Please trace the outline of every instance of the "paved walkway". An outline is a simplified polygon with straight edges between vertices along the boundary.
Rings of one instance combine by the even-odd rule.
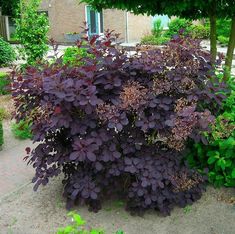
[[[9,126],[4,123],[4,136],[5,142],[4,146],[3,151],[0,151],[0,201],[4,197],[10,193],[15,191],[24,185],[30,183],[34,174],[32,166],[28,165],[22,160],[25,155],[25,148],[32,145],[31,141],[28,140],[22,141],[14,139],[9,128]]]
[[[8,67],[2,67],[4,68],[0,68],[0,72],[7,73],[11,72],[13,70]]]
[[[201,42],[201,46],[205,49],[209,51],[210,49],[210,42],[208,40],[204,40]],[[217,50],[218,52],[223,54],[226,55],[227,51],[227,47],[222,47],[219,45],[217,45]],[[232,72],[231,70],[232,74],[234,74],[235,76],[235,50],[234,52],[232,66]],[[224,60],[223,63],[221,64],[224,64]]]

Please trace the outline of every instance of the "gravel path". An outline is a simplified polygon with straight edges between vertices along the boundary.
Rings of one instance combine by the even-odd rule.
[[[79,207],[77,211],[79,212],[89,225],[106,230],[106,234],[112,234],[121,228],[127,234],[231,234],[235,233],[235,206],[228,203],[235,194],[234,189],[221,190],[216,190],[210,187],[201,200],[197,202],[192,206],[185,209],[175,208],[171,216],[165,217],[161,217],[158,212],[151,211],[146,213],[143,217],[133,216],[126,212],[121,202],[115,201],[105,203],[102,210],[95,214],[87,211],[87,207]],[[55,233],[58,227],[66,226],[71,221],[66,217],[65,202],[62,198],[62,188],[60,179],[58,178],[52,182],[46,187],[42,188],[36,193],[32,191],[32,185],[25,186],[18,192],[11,195],[0,202],[0,233],[3,234],[9,233],[14,234],[46,234]]]
[[[22,141],[17,139],[13,137],[10,126],[11,126],[11,121],[8,120],[3,122],[4,130],[4,142],[3,149],[0,153],[0,179],[1,177],[0,184],[0,199],[10,193],[16,190],[25,184],[29,184],[31,181],[34,174],[33,168],[29,166],[22,160],[25,155],[25,147],[32,146],[32,142],[28,140]],[[1,228],[0,231],[1,234]]]

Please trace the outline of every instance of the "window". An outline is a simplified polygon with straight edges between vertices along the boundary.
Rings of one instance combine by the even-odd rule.
[[[163,29],[168,29],[168,25],[170,21],[170,18],[166,15],[155,15],[153,18],[153,22],[156,20],[160,19],[163,27]]]
[[[93,7],[90,6],[86,6],[86,21],[88,25],[89,29],[89,36],[93,35],[97,35],[103,34],[103,12],[98,12],[91,8]]]
[[[98,14],[100,14],[100,33],[104,33],[103,20],[103,12],[102,11]]]

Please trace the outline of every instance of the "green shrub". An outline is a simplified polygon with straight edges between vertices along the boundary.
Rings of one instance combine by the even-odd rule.
[[[187,35],[189,34],[191,29],[192,23],[190,20],[188,20],[181,18],[176,18],[174,19],[169,22],[168,29],[165,33],[165,36],[170,37],[174,36],[175,35],[179,34],[179,31],[183,29],[184,31],[183,35]]]
[[[73,46],[75,47],[68,47],[65,51],[64,55],[63,56],[63,62],[64,64],[68,64],[72,66],[80,65],[83,63],[79,60],[82,58],[87,56],[87,52],[85,48],[80,48]]]
[[[163,32],[163,28],[162,24],[161,19],[158,19],[154,21],[153,29],[152,32],[155,37],[160,37],[161,36]]]
[[[0,120],[1,120],[9,118],[9,114],[8,113],[4,108],[0,107]]]
[[[193,38],[202,39],[208,39],[210,36],[210,29],[207,25],[199,24],[197,25],[192,25],[190,28],[190,34]]]
[[[14,50],[11,45],[7,42],[3,40],[4,39],[0,37],[0,66],[6,66],[13,62],[16,58],[16,55]]]
[[[220,43],[224,45],[227,45],[229,40],[231,25],[231,19],[220,19],[216,21],[217,29],[217,38]],[[207,18],[205,25],[205,27],[210,27],[210,23],[208,19]]]
[[[162,24],[160,19],[158,19],[154,21],[154,25],[153,27],[152,34],[146,35],[141,39],[141,44],[146,45],[159,45],[164,44],[170,40],[170,38],[166,36],[163,35],[163,29]]]
[[[231,93],[224,102],[223,107],[220,113],[216,119],[216,122],[212,129],[212,133],[207,136],[209,143],[208,145],[196,144],[193,145],[190,152],[188,156],[188,161],[191,167],[196,168],[203,173],[203,171],[206,167],[209,171],[208,172],[209,182],[213,183],[216,186],[221,186],[223,185],[231,187],[235,186],[235,104],[235,89],[234,78],[229,80],[229,85],[231,89]]]
[[[148,35],[144,36],[141,40],[141,44],[146,45],[160,45],[168,42],[171,39],[168,37],[163,36],[161,37],[156,37],[153,35]]]
[[[13,135],[17,138],[24,140],[25,139],[31,139],[32,137],[31,129],[31,125],[28,121],[24,120],[21,120],[21,121],[17,123],[13,123],[12,125],[12,129]]]
[[[217,34],[218,38],[220,36],[229,37],[230,35],[231,24],[231,20],[229,19],[218,19],[216,25],[217,23]]]
[[[19,17],[16,21],[16,38],[20,43],[23,46],[19,48],[20,55],[21,54],[23,59],[27,59],[27,63],[30,64],[35,63],[36,60],[41,60],[48,50],[49,48],[47,44],[48,40],[47,34],[49,29],[49,22],[47,16],[43,13],[38,13],[38,10],[41,0],[31,0],[27,1],[22,1],[20,9]]]
[[[64,228],[59,228],[57,232],[57,234],[105,234],[105,232],[101,230],[95,229],[87,229],[83,226],[86,224],[85,220],[82,219],[80,215],[74,212],[71,212],[67,215],[72,218],[73,223],[72,224],[67,226]],[[124,232],[122,231],[117,231],[116,234],[124,234]]]
[[[10,34],[10,41],[14,43],[17,43],[17,37],[15,32],[14,32]]]
[[[10,83],[10,82],[9,78],[8,78],[6,73],[1,73],[0,71],[0,95],[4,95],[9,93],[9,90],[8,92],[7,87]]]
[[[218,40],[220,43],[221,44],[225,46],[228,45],[229,41],[229,37],[227,37],[220,35],[222,36],[218,36]]]
[[[0,107],[0,120],[3,120],[5,115],[5,109]]]

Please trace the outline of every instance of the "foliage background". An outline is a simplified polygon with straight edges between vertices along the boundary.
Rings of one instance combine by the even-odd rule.
[[[48,44],[48,38],[47,34],[49,29],[49,22],[47,16],[43,13],[38,13],[38,8],[41,1],[39,0],[31,0],[27,1],[23,0],[20,5],[18,16],[16,20],[16,38],[20,43],[22,47],[19,47],[19,51],[21,55],[24,59],[27,59],[27,63],[30,64],[35,63],[36,60],[41,60],[48,50],[49,49]]]
[[[0,67],[9,65],[10,64],[16,59],[16,55],[14,50],[12,46],[7,42],[0,37]]]

